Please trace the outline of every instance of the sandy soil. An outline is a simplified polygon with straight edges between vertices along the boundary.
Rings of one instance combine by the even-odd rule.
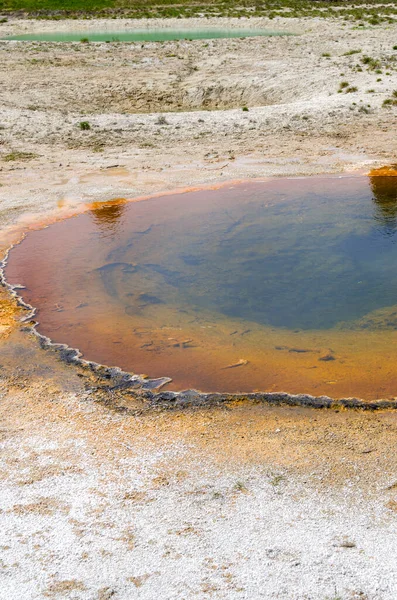
[[[245,598],[394,600],[397,596],[396,549],[397,434],[395,413],[319,411],[243,404],[182,411],[145,410],[132,400],[128,415],[117,407],[117,392],[105,393],[87,372],[63,363],[53,354],[39,349],[37,339],[19,329],[17,309],[4,290],[0,292],[1,436],[1,596],[8,599],[64,598],[90,600],[145,598]],[[289,37],[148,44],[67,44],[0,42],[0,204],[1,250],[18,237],[23,228],[83,208],[88,202],[127,197],[242,178],[361,171],[396,161],[396,107],[381,106],[397,87],[396,27],[356,30],[349,24],[320,20],[273,20],[270,27],[287,29],[301,35]],[[67,23],[12,21],[0,26],[3,33],[68,27]],[[380,61],[376,69],[370,70],[360,61],[363,54]],[[341,80],[359,89],[350,93],[338,93]],[[72,21],[76,30],[96,24]],[[82,132],[79,122],[88,120],[92,129]],[[254,25],[270,26],[264,19]]]

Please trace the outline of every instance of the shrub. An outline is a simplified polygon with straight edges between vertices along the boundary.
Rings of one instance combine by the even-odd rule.
[[[86,131],[91,129],[91,127],[90,123],[86,121],[83,121],[79,123],[79,126],[81,130]]]
[[[380,69],[381,65],[380,61],[371,57],[367,56],[363,56],[361,60],[363,64],[367,65],[368,69],[371,70],[375,70]]]
[[[395,97],[385,99],[383,102],[383,106],[397,106],[397,96],[393,96]]]
[[[159,125],[167,125],[168,123],[165,116],[164,115],[160,115],[156,121],[156,124]]]
[[[345,53],[344,52],[344,56],[350,56],[361,52],[363,50],[359,49],[356,49],[358,50],[351,50]]]

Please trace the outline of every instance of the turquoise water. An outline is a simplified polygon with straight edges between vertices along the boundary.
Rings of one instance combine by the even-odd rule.
[[[78,42],[84,39],[93,42],[105,42],[166,41],[181,40],[185,39],[194,40],[204,39],[237,38],[278,36],[291,34],[284,32],[268,30],[211,29],[193,29],[189,30],[175,29],[155,29],[145,30],[141,30],[119,31],[115,30],[99,31],[76,31],[32,33],[5,37],[1,39],[24,41],[70,42]]]

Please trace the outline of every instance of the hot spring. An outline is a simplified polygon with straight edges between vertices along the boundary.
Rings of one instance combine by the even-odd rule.
[[[85,213],[28,233],[21,243],[11,249],[5,271],[7,282],[24,286],[19,292],[24,301],[37,308],[38,332],[81,351],[84,358],[152,377],[171,376],[170,388],[229,392],[276,391],[370,398],[397,396],[397,177],[344,177],[282,179],[226,185],[215,189],[178,193],[137,201],[117,201],[94,205]]]
[[[173,29],[169,28],[149,29],[126,29],[118,30],[109,28],[104,30],[93,30],[89,29],[47,32],[27,33],[7,36],[2,38],[3,40],[26,41],[55,42],[78,42],[82,40],[89,42],[157,42],[166,41],[211,39],[234,38],[262,37],[292,35],[288,32],[264,29],[229,29],[225,28],[187,29]]]

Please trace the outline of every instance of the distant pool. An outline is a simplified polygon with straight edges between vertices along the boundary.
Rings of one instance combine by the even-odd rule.
[[[264,29],[256,30],[224,29],[194,29],[188,30],[176,29],[141,29],[143,30],[116,31],[118,30],[94,31],[85,30],[79,31],[51,32],[39,33],[32,33],[3,37],[2,40],[30,41],[65,42],[78,42],[82,40],[87,40],[90,42],[108,42],[161,41],[171,41],[187,39],[191,40],[208,39],[233,38],[262,37],[292,35],[291,33]]]

